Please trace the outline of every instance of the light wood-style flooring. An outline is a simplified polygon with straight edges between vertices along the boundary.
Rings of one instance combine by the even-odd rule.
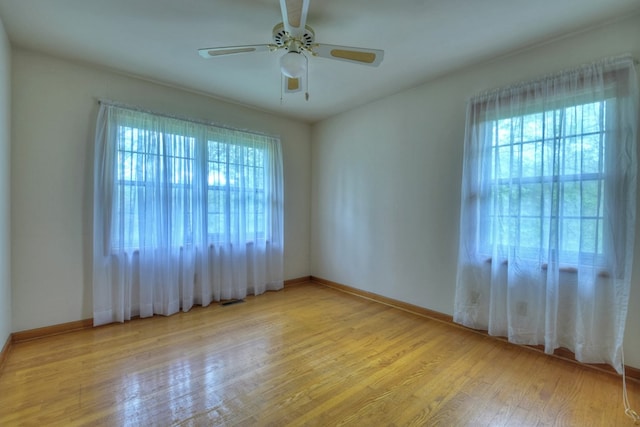
[[[14,344],[0,377],[0,426],[172,426],[212,426],[216,425],[265,426],[301,425],[322,426],[403,426],[408,425],[441,426],[617,426],[634,425],[623,413],[620,378],[487,337],[474,332],[409,313],[316,284],[302,284],[248,299],[243,303],[226,306],[217,304],[168,317],[153,317]],[[631,403],[640,404],[640,383],[628,383]]]

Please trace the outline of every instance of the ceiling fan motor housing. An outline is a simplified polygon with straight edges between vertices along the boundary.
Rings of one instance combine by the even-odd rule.
[[[273,39],[275,44],[279,47],[284,47],[289,49],[291,47],[307,50],[311,50],[312,46],[315,41],[315,33],[313,29],[307,25],[305,25],[305,31],[300,37],[294,37],[285,30],[283,23],[278,23],[273,29]]]

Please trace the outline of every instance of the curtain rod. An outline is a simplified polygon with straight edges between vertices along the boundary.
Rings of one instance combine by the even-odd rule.
[[[471,102],[489,96],[493,96],[504,91],[519,87],[525,85],[535,84],[551,78],[555,78],[564,74],[578,71],[585,68],[600,64],[610,66],[613,64],[618,64],[624,62],[636,65],[640,64],[639,60],[629,54],[623,54],[618,56],[606,57],[595,61],[552,73],[550,73],[534,79],[515,83],[499,88],[489,89],[481,92],[471,97],[468,101]]]
[[[247,129],[237,128],[205,120],[197,119],[160,112],[155,111],[136,106],[102,98],[97,98],[98,103],[119,108],[130,110],[153,115],[161,117],[183,121],[196,124],[205,125],[227,130],[241,132],[264,137],[280,139],[279,136]]]

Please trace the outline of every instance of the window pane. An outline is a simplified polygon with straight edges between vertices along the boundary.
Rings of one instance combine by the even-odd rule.
[[[497,160],[495,174],[496,178],[501,179],[508,179],[511,175],[512,154],[512,150],[511,146],[507,146],[503,147],[499,147],[497,150]]]
[[[581,215],[581,182],[566,182],[562,186],[562,191],[561,198],[562,202],[561,206],[563,216],[578,217]]]
[[[582,184],[582,215],[586,217],[593,217],[602,216],[602,202],[601,198],[603,182],[594,180],[592,181],[584,181]]]
[[[541,155],[542,149],[542,142],[533,142],[529,143],[523,144],[522,149],[522,177],[533,177],[542,175],[542,159]]]
[[[524,216],[533,216],[538,217],[541,215],[542,207],[542,185],[538,183],[533,183],[531,184],[526,184],[521,186],[520,191],[521,209],[520,214]]]
[[[603,220],[603,163],[605,134],[601,118],[605,103],[594,103],[498,120],[493,124],[493,155],[491,161],[492,176],[495,183],[492,192],[493,202],[490,208],[489,234],[491,242],[510,247],[549,249],[549,245],[565,252],[598,253],[602,247],[602,237],[600,224]]]
[[[202,164],[206,166],[202,172],[197,172],[197,144],[201,143],[195,137],[172,133],[158,133],[124,126],[118,128],[118,157],[117,184],[121,189],[117,203],[117,215],[124,231],[113,237],[114,244],[137,248],[154,234],[153,227],[169,227],[172,231],[170,244],[179,246],[194,243],[194,224],[203,223],[199,218],[206,219],[203,231],[208,241],[217,243],[229,238],[232,232],[238,238],[245,235],[248,240],[266,237],[264,188],[266,175],[265,168],[266,150],[259,143],[251,146],[214,141],[206,141],[206,154]],[[167,215],[160,218],[161,224],[151,223],[145,219],[144,210],[151,204],[145,197],[167,200]],[[195,199],[206,197],[206,203],[199,205]],[[194,212],[195,206],[201,206],[206,212]],[[198,190],[200,182],[206,182],[206,188]],[[204,175],[196,180],[196,173]]]
[[[562,173],[564,175],[573,175],[581,173],[581,147],[579,146],[575,137],[563,138],[563,142]]]
[[[599,241],[599,232],[598,228],[600,221],[596,219],[584,219],[581,223],[582,246],[583,252],[595,253],[599,253],[602,248],[597,246]]]
[[[576,252],[576,253],[580,251],[580,245],[581,241],[580,236],[580,218],[566,218],[561,221],[561,235],[560,250],[568,252]]]
[[[542,223],[541,218],[537,217],[521,217],[520,226],[520,246],[523,248],[532,248],[534,249],[539,247],[542,230]]]
[[[602,136],[599,132],[596,134],[586,135],[581,138],[582,169],[582,173],[600,173],[602,170],[602,163],[603,147],[601,146]]]

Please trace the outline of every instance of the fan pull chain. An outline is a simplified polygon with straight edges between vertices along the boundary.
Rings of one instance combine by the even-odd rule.
[[[640,425],[640,415],[633,409],[631,407],[628,397],[627,391],[626,376],[624,360],[624,352],[622,349],[621,354],[622,369],[623,389],[623,402],[625,411],[625,415],[634,421],[634,425]]]
[[[280,90],[281,88],[280,95],[280,104],[282,107],[284,100],[283,101],[284,92],[285,79],[282,73],[280,73],[281,81]]]

